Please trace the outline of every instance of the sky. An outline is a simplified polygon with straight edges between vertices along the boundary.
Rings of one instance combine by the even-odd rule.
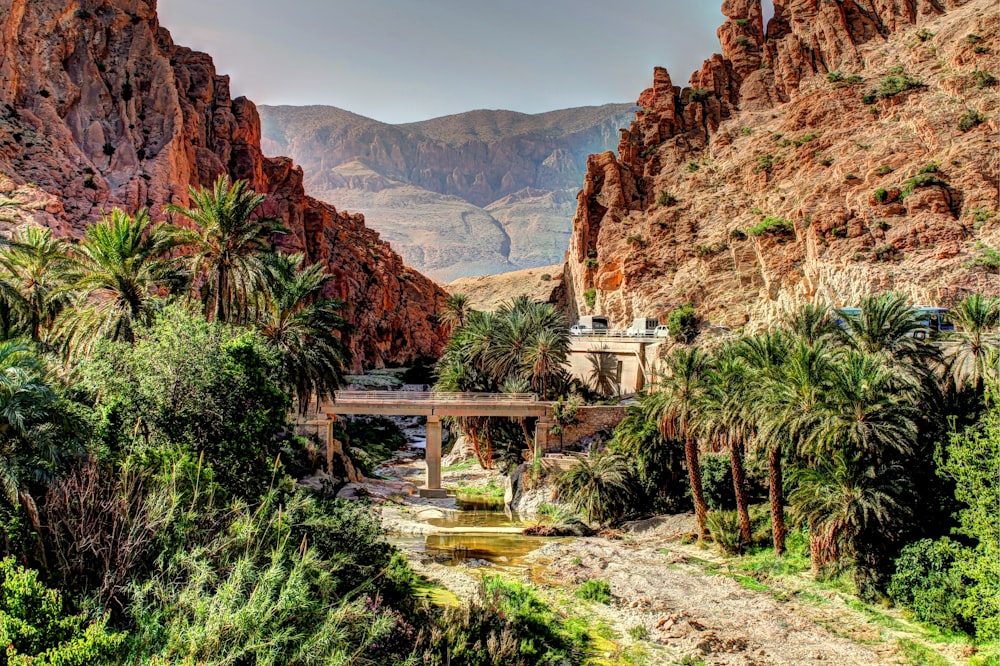
[[[477,109],[507,109],[528,113],[613,102],[634,102],[643,89],[651,85],[653,66],[667,66],[676,85],[686,85],[692,72],[719,47],[714,31],[723,21],[719,0],[287,0],[158,0],[160,23],[170,30],[176,43],[212,54],[219,72],[231,75],[233,96],[245,95],[258,104],[332,105],[388,123],[410,122]]]

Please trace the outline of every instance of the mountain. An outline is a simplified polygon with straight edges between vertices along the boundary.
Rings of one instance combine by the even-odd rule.
[[[321,262],[334,277],[326,296],[341,298],[352,329],[345,339],[356,366],[407,363],[439,352],[443,336],[436,317],[445,292],[411,268],[366,224],[362,215],[346,213],[304,194],[302,169],[286,157],[266,158],[261,149],[261,126],[256,106],[245,98],[230,99],[229,77],[218,75],[210,56],[174,44],[168,31],[158,23],[155,0],[0,0],[0,194],[8,204],[3,211],[16,224],[28,221],[49,226],[61,234],[80,236],[85,226],[115,205],[133,211],[146,206],[158,220],[166,203],[188,204],[188,186],[208,186],[220,173],[249,181],[252,189],[268,195],[261,214],[281,220],[292,232],[274,239],[279,249],[304,253],[309,262]]]
[[[914,303],[947,304],[969,290],[996,294],[1000,291],[997,146],[998,128],[997,62],[1000,17],[994,0],[792,0],[774,3],[774,17],[764,27],[760,0],[727,0],[722,7],[727,20],[718,30],[722,53],[709,59],[684,87],[674,85],[666,69],[655,68],[652,86],[638,97],[639,109],[616,150],[590,156],[577,205],[564,282],[572,314],[601,312],[622,326],[635,316],[664,314],[677,304],[692,302],[700,316],[718,324],[754,329],[769,326],[790,306],[810,299],[836,306],[855,306],[864,295],[885,290],[903,291]]]
[[[408,263],[441,281],[563,262],[577,193],[588,155],[617,146],[620,130],[631,117],[632,105],[611,104],[534,114],[480,110],[414,123],[390,125],[333,107],[261,106],[263,149],[270,154],[289,154],[306,169],[305,187],[312,196],[357,210],[397,248]]]

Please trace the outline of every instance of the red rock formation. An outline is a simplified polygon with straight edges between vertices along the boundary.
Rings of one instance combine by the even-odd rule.
[[[965,290],[1000,292],[1000,277],[982,267],[983,245],[999,248],[996,84],[990,78],[1000,44],[1000,14],[992,0],[905,0],[779,1],[764,32],[760,0],[726,0],[721,7],[727,21],[717,30],[723,54],[710,57],[684,88],[674,85],[665,69],[655,68],[652,87],[640,94],[636,119],[622,134],[618,152],[592,156],[578,202],[564,278],[571,309],[610,315],[616,325],[626,325],[634,316],[666,314],[673,305],[693,301],[704,317],[732,326],[767,325],[788,306],[809,298],[848,306],[874,290],[904,290],[916,302],[947,303]],[[866,102],[864,93],[877,90],[886,76],[910,75],[923,85]],[[936,182],[907,189],[907,182],[936,163]],[[767,218],[789,220],[793,234],[767,231]],[[960,118],[977,112],[983,123],[963,130]]]
[[[346,336],[356,367],[406,362],[438,353],[442,341],[435,314],[446,293],[407,266],[377,234],[365,227],[363,216],[348,214],[304,195],[302,171],[287,158],[265,159],[260,147],[261,129],[256,107],[245,98],[230,99],[229,77],[218,75],[210,56],[173,44],[169,33],[158,24],[155,0],[0,0],[0,193],[32,210],[25,215],[64,234],[80,234],[84,226],[115,205],[130,210],[147,207],[157,219],[165,203],[187,203],[187,187],[208,185],[221,173],[247,180],[256,191],[268,194],[262,214],[282,220],[292,233],[277,240],[283,250],[304,252],[311,262],[322,262],[335,277],[328,295],[343,298],[353,330]]]

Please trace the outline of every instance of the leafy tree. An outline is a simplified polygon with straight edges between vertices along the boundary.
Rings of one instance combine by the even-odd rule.
[[[641,505],[644,512],[647,506],[655,512],[676,512],[690,509],[689,501],[685,497],[687,489],[684,466],[684,446],[681,441],[665,439],[654,421],[645,418],[640,406],[629,406],[625,417],[615,429],[613,438],[609,445],[609,450],[617,452],[633,462],[636,477],[646,499]]]
[[[473,310],[469,298],[464,294],[459,293],[449,294],[445,301],[442,316],[442,321],[449,326],[452,330],[464,327],[468,321],[469,315]]]
[[[294,391],[300,412],[306,412],[311,395],[318,401],[325,396],[330,396],[341,383],[347,359],[347,352],[335,332],[344,330],[346,323],[339,313],[342,304],[338,301],[321,298],[322,289],[329,280],[320,263],[303,267],[304,259],[302,254],[287,255],[279,254],[274,256],[270,264],[269,289],[254,312],[256,326],[269,345],[278,351],[280,358],[282,383]]]
[[[13,556],[0,560],[0,643],[6,646],[4,663],[13,666],[86,666],[99,663],[113,663],[119,654],[126,634],[108,631],[107,616],[89,617],[86,613],[68,614],[62,594],[58,590],[46,588],[39,579],[37,571],[16,566]]]
[[[246,321],[249,304],[254,294],[266,288],[267,265],[264,258],[270,251],[269,239],[275,234],[287,233],[279,221],[253,216],[267,196],[251,191],[248,181],[238,180],[231,184],[227,175],[220,175],[211,190],[188,188],[193,207],[187,208],[171,204],[165,207],[165,211],[184,217],[195,225],[195,229],[185,229],[178,232],[177,241],[189,253],[191,273],[203,280],[202,297],[208,319],[238,323]]]
[[[240,497],[255,498],[268,488],[281,447],[278,436],[285,428],[290,399],[280,386],[280,359],[256,332],[234,330],[221,323],[209,322],[176,304],[167,308],[152,326],[138,330],[135,344],[107,343],[99,346],[92,358],[81,364],[82,384],[93,392],[101,419],[97,426],[112,452],[154,450],[177,447],[204,455],[215,471],[215,478],[228,492]]]
[[[66,289],[77,293],[76,301],[60,318],[57,329],[68,349],[74,353],[88,352],[99,339],[131,343],[135,341],[135,328],[151,322],[164,303],[159,294],[179,287],[186,280],[177,260],[167,255],[175,246],[172,233],[165,225],[152,225],[147,211],[141,211],[133,218],[120,209],[114,209],[111,214],[86,230],[84,239],[72,249],[72,263],[65,272]]]
[[[705,390],[704,376],[710,367],[710,358],[702,351],[696,348],[691,349],[677,348],[666,359],[666,374],[660,379],[656,391],[645,394],[641,404],[646,417],[657,424],[664,437],[668,439],[682,439],[685,443],[685,453],[700,539],[708,535],[705,521],[707,510],[701,480],[695,424],[697,420],[697,410]]]

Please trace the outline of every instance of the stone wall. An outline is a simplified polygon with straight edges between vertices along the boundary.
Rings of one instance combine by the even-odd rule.
[[[547,443],[542,450],[553,451],[571,447],[582,439],[593,435],[599,432],[613,429],[624,419],[627,409],[623,406],[582,406],[577,409],[576,421],[573,425],[563,426],[561,435],[549,434]]]

